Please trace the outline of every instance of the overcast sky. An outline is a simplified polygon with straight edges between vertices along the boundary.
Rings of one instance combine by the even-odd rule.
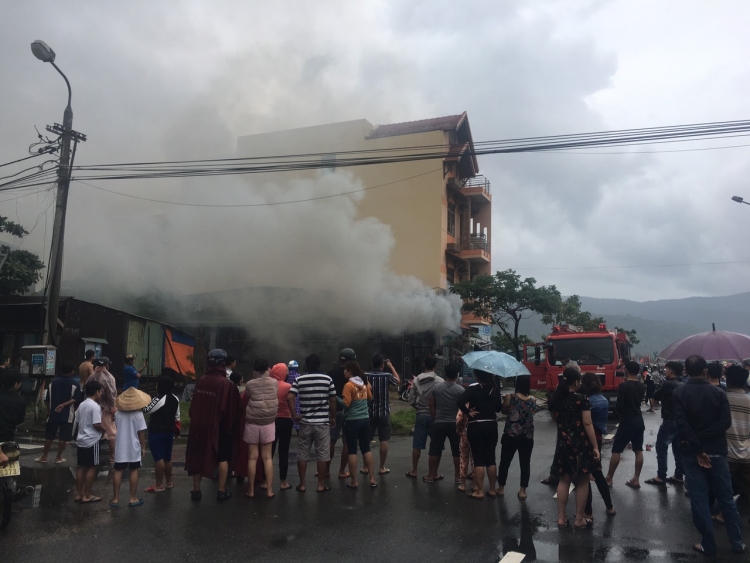
[[[34,59],[28,45],[37,38],[48,42],[73,86],[74,128],[90,138],[78,151],[77,164],[227,155],[241,135],[362,118],[378,124],[468,112],[475,141],[484,140],[750,118],[746,100],[750,85],[750,4],[743,1],[544,1],[528,2],[448,1],[218,1],[40,2],[3,2],[0,38],[0,163],[24,156],[37,128],[63,119],[65,84],[52,68]],[[493,182],[493,269],[513,268],[569,294],[642,300],[747,292],[750,252],[746,247],[750,209],[729,200],[733,194],[750,197],[750,146],[723,150],[644,154],[538,154],[480,157],[480,169]],[[207,245],[200,252],[237,252],[214,233],[253,223],[256,210],[191,209],[139,202],[74,183],[70,196],[65,271],[67,279],[102,271],[126,280],[136,270],[142,276],[187,277],[192,264],[177,269],[164,265],[164,256],[151,248],[162,236],[173,245],[187,229]],[[11,194],[0,194],[0,212],[34,230],[22,247],[48,252],[52,217],[51,192],[8,201]],[[166,200],[234,202],[234,190],[220,190],[221,184],[140,181],[134,184],[93,182],[109,189]],[[589,152],[654,151],[747,144],[742,138]],[[743,262],[729,265],[670,266],[707,262]]]

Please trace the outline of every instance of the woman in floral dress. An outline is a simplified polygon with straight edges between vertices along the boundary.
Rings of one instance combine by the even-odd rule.
[[[517,450],[518,452],[521,476],[518,498],[522,500],[527,498],[527,489],[530,477],[530,464],[534,435],[534,415],[538,409],[535,397],[530,395],[530,376],[520,376],[516,378],[515,393],[504,397],[502,410],[507,416],[505,426],[501,440],[501,452],[498,473],[498,494],[503,496],[509,468]]]
[[[589,481],[592,473],[600,464],[600,455],[591,418],[590,403],[586,396],[576,392],[580,384],[581,374],[573,368],[565,368],[560,384],[549,402],[549,410],[555,413],[558,427],[557,438],[557,446],[553,464],[553,468],[560,479],[557,490],[558,510],[558,527],[567,527],[566,509],[571,481],[575,484],[576,510],[574,525],[578,530],[592,526],[593,521],[584,517],[584,512],[589,490]]]

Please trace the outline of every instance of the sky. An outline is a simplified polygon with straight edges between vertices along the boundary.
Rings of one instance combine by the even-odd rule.
[[[750,6],[747,2],[539,0],[535,2],[449,1],[246,1],[14,2],[4,0],[0,25],[0,163],[23,157],[38,128],[62,120],[66,91],[61,76],[32,56],[28,45],[37,38],[49,43],[73,86],[74,128],[89,136],[75,157],[78,164],[221,157],[234,152],[238,136],[361,118],[380,124],[468,112],[475,141],[741,119],[749,118],[745,96],[750,87]],[[750,255],[745,243],[750,210],[729,200],[733,195],[748,196],[750,146],[715,150],[689,150],[750,143],[743,138],[564,153],[481,156],[478,164],[491,183],[493,198],[492,267],[496,270],[512,268],[568,295],[646,300],[746,292]],[[196,208],[149,203],[96,189],[173,201],[228,204],[267,201],[270,193],[314,195],[357,183],[347,178],[296,185],[259,186],[255,191],[227,180],[97,182],[72,184],[67,222],[64,278],[104,290],[153,288],[186,292],[212,289],[219,278],[232,279],[226,287],[313,275],[315,290],[331,284],[318,270],[340,272],[339,256],[361,253],[361,270],[349,283],[382,296],[384,288],[425,296],[409,282],[386,275],[372,287],[371,274],[386,268],[392,242],[387,227],[355,221],[351,196],[279,213],[266,208]],[[0,214],[21,222],[31,232],[21,247],[47,255],[54,209],[51,190],[37,193],[0,194]],[[344,216],[343,227],[317,234],[297,249],[304,219],[325,231],[332,216]]]

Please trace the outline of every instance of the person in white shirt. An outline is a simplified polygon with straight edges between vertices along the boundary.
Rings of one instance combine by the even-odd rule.
[[[103,430],[101,422],[101,407],[99,403],[102,394],[101,385],[98,381],[88,381],[85,386],[86,400],[79,406],[75,416],[75,427],[77,427],[77,458],[76,489],[75,502],[86,503],[100,502],[102,498],[91,494],[97,466],[99,465],[99,442],[102,436]]]
[[[129,477],[130,495],[128,507],[136,507],[142,505],[145,501],[137,496],[138,480],[138,470],[141,466],[142,457],[145,450],[145,435],[147,426],[142,409],[150,404],[151,396],[132,386],[117,397],[115,419],[118,430],[115,445],[113,485],[113,497],[109,504],[113,508],[119,508],[119,499],[123,470],[129,469]]]

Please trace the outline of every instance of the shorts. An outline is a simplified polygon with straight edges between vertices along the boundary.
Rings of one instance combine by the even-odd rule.
[[[108,440],[112,440],[116,438],[116,427],[114,415],[111,411],[107,410],[103,410],[101,414],[101,422],[104,433],[103,438]]]
[[[149,433],[148,440],[149,448],[155,462],[163,461],[167,462],[171,462],[174,439],[174,434],[171,432],[161,432],[159,433]]]
[[[245,443],[254,445],[263,444],[269,444],[275,442],[275,422],[267,425],[259,425],[247,423],[245,426],[243,438]]]
[[[234,447],[234,441],[232,435],[219,430],[218,442],[217,463],[228,462],[231,460]]]
[[[52,441],[54,440],[59,430],[59,440],[62,442],[67,442],[72,441],[73,423],[52,421],[48,421],[45,430],[45,439]]]
[[[330,428],[330,443],[335,444],[338,440],[341,434],[344,424],[343,411],[337,411],[335,417],[335,421],[336,423],[334,428]]]
[[[349,420],[344,422],[344,433],[349,455],[357,455],[357,444],[359,443],[360,450],[363,455],[370,452],[370,426],[369,419],[358,419],[354,420]]]
[[[634,452],[643,452],[643,446],[645,427],[644,422],[640,419],[622,419],[619,424],[613,442],[612,453],[617,454],[621,454],[625,449],[628,443],[632,443],[632,448]]]
[[[298,454],[297,459],[300,461],[309,461],[313,459],[312,448],[315,447],[315,454],[314,459],[319,462],[328,462],[331,458],[330,448],[331,440],[329,425],[313,425],[300,423],[298,438]]]
[[[434,423],[430,435],[430,443],[429,456],[441,457],[446,438],[448,439],[451,449],[452,457],[456,458],[460,457],[460,439],[456,431],[456,426],[455,422],[443,422],[439,423]]]
[[[424,414],[417,414],[416,419],[413,436],[413,449],[423,450],[426,449],[427,439],[430,433],[432,426],[432,419],[430,415]]]
[[[140,461],[136,462],[115,462],[113,467],[115,471],[121,471],[126,469],[133,470],[138,470],[141,466],[141,462]]]
[[[99,453],[99,444],[98,442],[91,446],[86,448],[78,446],[77,449],[77,465],[80,467],[95,467],[100,464]]]
[[[467,429],[467,437],[470,447],[475,467],[488,467],[496,465],[496,448],[498,441],[498,426],[496,421],[484,421],[469,423]]]
[[[383,416],[385,417],[370,418],[369,424],[370,432],[370,441],[372,441],[377,431],[378,438],[380,442],[388,442],[391,438],[391,424],[390,415]]]

